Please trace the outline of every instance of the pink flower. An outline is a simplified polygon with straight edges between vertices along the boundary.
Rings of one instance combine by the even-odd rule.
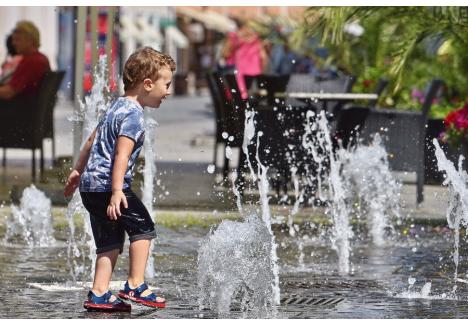
[[[411,93],[412,98],[420,98],[424,97],[423,93],[419,90],[417,89],[413,89]]]

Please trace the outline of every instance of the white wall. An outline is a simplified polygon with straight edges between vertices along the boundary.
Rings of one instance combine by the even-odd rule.
[[[7,35],[11,33],[18,20],[30,20],[37,26],[40,32],[41,40],[41,45],[39,50],[47,56],[50,62],[51,67],[54,71],[57,67],[58,39],[58,28],[59,24],[58,19],[58,9],[55,7],[46,6],[36,7],[27,7],[29,6],[15,7],[11,6],[7,7],[2,6],[0,9],[0,62],[2,62],[6,55],[6,46],[5,44]]]

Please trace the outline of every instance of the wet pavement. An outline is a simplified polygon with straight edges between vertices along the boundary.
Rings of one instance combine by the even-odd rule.
[[[281,304],[275,318],[468,318],[467,284],[458,282],[457,294],[452,294],[454,266],[451,256],[453,239],[450,231],[442,227],[418,226],[403,228],[382,248],[375,247],[365,239],[355,238],[351,260],[352,274],[344,276],[338,274],[337,257],[331,246],[325,229],[308,230],[292,238],[285,229],[276,224],[275,233],[277,238],[280,273]],[[30,249],[19,243],[0,246],[0,287],[4,290],[0,314],[2,318],[219,318],[215,311],[199,310],[197,302],[197,251],[200,241],[208,234],[208,229],[194,226],[189,228],[159,228],[159,236],[154,250],[155,278],[146,280],[167,298],[167,308],[159,310],[134,305],[131,313],[114,314],[85,311],[82,304],[87,292],[86,286],[73,284],[67,265],[66,231],[55,232],[58,243],[55,247]],[[125,279],[128,259],[127,247],[116,267],[113,279],[121,282],[112,289],[116,291]],[[229,318],[255,317],[239,310],[234,301]],[[460,250],[460,271],[466,271],[467,247],[465,243]],[[422,293],[422,289],[430,281],[432,285],[430,293]],[[411,287],[408,281],[412,277],[415,281]],[[459,279],[468,278],[460,272]]]
[[[299,237],[290,237],[286,231],[276,227],[280,273],[281,302],[276,318],[468,318],[467,284],[459,281],[456,295],[452,294],[454,267],[452,256],[453,237],[450,231],[444,227],[447,192],[443,186],[425,186],[425,202],[416,207],[414,175],[394,174],[405,181],[402,191],[403,218],[409,223],[413,219],[419,222],[436,221],[440,227],[434,228],[425,223],[414,227],[401,227],[400,232],[382,248],[375,247],[366,239],[355,238],[352,242],[352,274],[346,276],[338,275],[337,255],[331,248],[327,229],[317,224],[320,229],[304,228]],[[20,243],[6,244],[0,241],[0,286],[4,292],[0,309],[0,318],[219,318],[215,311],[199,309],[197,303],[197,249],[209,230],[191,222],[190,227],[166,228],[159,226],[159,237],[153,253],[156,276],[148,281],[165,295],[168,301],[167,308],[162,310],[133,306],[132,313],[112,314],[88,312],[81,306],[89,288],[73,283],[67,266],[67,227],[56,231],[57,246],[31,249]],[[168,101],[165,107],[153,114],[159,123],[156,142],[158,178],[156,209],[175,209],[180,216],[192,209],[213,210],[233,210],[234,198],[226,187],[229,199],[224,206],[215,183],[216,175],[207,173],[207,167],[213,160],[214,116],[209,104],[209,97],[175,98]],[[12,191],[20,194],[19,188],[30,185],[30,151],[8,150],[7,169],[1,168],[0,200],[8,201]],[[55,113],[58,156],[71,156],[71,122],[66,119],[73,113],[69,103],[59,103]],[[49,170],[50,179],[41,185],[51,188],[47,194],[55,201],[62,188],[59,172]],[[127,247],[117,265],[113,279],[123,282],[126,277],[128,256]],[[463,240],[460,255],[459,279],[467,280],[467,246]],[[300,213],[306,219],[320,214],[320,209],[301,208]],[[242,312],[233,303],[230,318],[256,317]],[[51,167],[49,143],[46,142],[46,166]],[[431,281],[431,293],[423,293],[423,287]],[[4,225],[0,224],[0,239],[4,238]],[[221,148],[218,152],[218,165],[223,155]],[[407,281],[412,278],[416,280],[412,286]],[[235,150],[232,162],[238,161]],[[80,281],[90,282],[91,278]]]

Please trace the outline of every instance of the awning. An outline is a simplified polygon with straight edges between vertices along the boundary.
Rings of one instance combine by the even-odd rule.
[[[165,32],[166,40],[170,40],[176,44],[178,48],[187,48],[189,44],[188,38],[176,27],[171,25],[166,27]]]
[[[156,42],[158,43],[162,43],[163,41],[163,37],[160,32],[159,27],[151,24],[148,22],[148,18],[143,16],[140,16],[135,18],[136,25],[139,27],[142,37],[147,40],[151,40]]]
[[[215,30],[220,32],[225,33],[236,30],[236,25],[234,21],[227,17],[223,15],[213,11],[206,10],[202,11],[189,8],[181,7],[176,7],[176,13],[187,16],[198,21],[202,23],[209,29]]]
[[[135,39],[143,43],[151,42],[162,43],[163,41],[163,37],[160,32],[158,27],[152,25],[147,21],[147,17],[141,16],[135,16],[130,14],[126,14],[120,16],[120,23],[122,27],[121,32],[121,37],[124,39]]]

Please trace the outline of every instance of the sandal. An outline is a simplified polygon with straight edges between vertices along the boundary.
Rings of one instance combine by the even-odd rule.
[[[156,295],[157,294],[152,293],[146,296],[140,296],[146,290],[148,290],[148,287],[146,283],[144,283],[136,288],[135,289],[131,289],[127,281],[125,284],[124,289],[120,291],[118,295],[120,298],[130,300],[136,303],[151,307],[161,308],[165,308],[166,303],[165,300],[162,302],[157,301],[158,298],[165,299],[161,297]]]
[[[120,312],[131,312],[131,305],[124,302],[118,298],[115,297],[115,300],[111,302],[110,299],[113,295],[112,296],[111,290],[101,296],[96,296],[92,291],[88,291],[88,300],[84,302],[84,308],[90,311],[97,311]]]

